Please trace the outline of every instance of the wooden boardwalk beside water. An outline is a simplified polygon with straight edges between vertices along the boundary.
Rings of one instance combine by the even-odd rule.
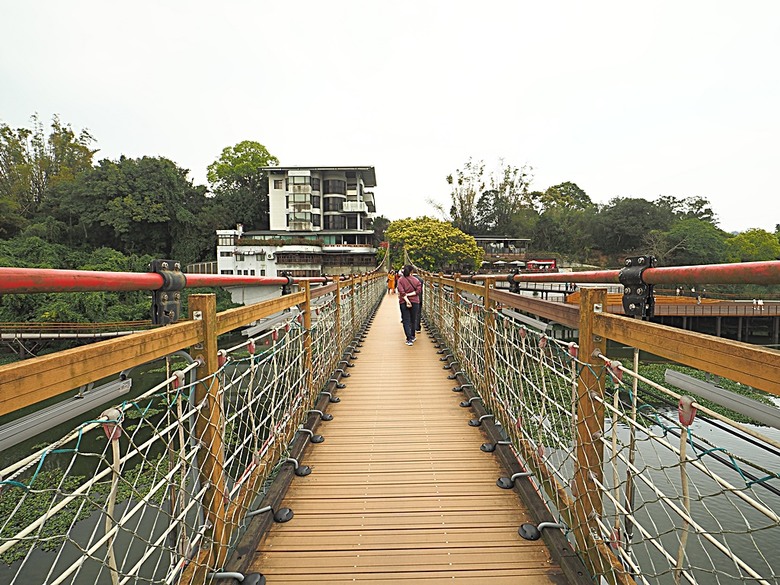
[[[448,379],[433,345],[423,331],[413,347],[405,346],[396,296],[387,296],[379,310],[344,388],[339,393],[342,402],[328,407],[335,419],[321,424],[317,432],[325,435],[325,443],[309,445],[301,463],[313,467],[312,475],[294,479],[282,505],[294,509],[295,517],[288,523],[274,525],[259,545],[250,569],[265,574],[268,583],[439,583],[456,581],[460,583],[523,584],[566,583],[561,570],[553,561],[543,541],[524,541],[516,532],[521,523],[532,521],[514,492],[501,490],[494,483],[503,473],[493,455],[481,452],[479,446],[486,441],[480,429],[468,426],[471,411],[458,405],[463,396],[452,392],[453,381]]]

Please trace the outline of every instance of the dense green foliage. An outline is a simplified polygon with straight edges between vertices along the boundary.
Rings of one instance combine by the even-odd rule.
[[[277,158],[269,153],[265,146],[253,141],[243,141],[233,147],[224,148],[219,159],[208,167],[208,177],[215,199],[212,213],[221,228],[215,229],[226,229],[240,223],[248,229],[260,230],[269,228],[268,182],[263,167],[276,166],[280,163]]]
[[[717,217],[706,198],[662,196],[653,201],[632,197],[616,197],[605,204],[594,204],[583,189],[573,182],[564,182],[541,191],[530,191],[530,171],[524,167],[514,167],[501,160],[496,172],[486,173],[484,161],[469,160],[446,179],[450,187],[451,204],[447,211],[443,205],[434,206],[449,222],[468,234],[530,239],[531,252],[554,253],[563,258],[607,267],[620,265],[623,257],[649,253],[656,256],[660,265],[681,265],[780,259],[779,229],[772,233],[757,228],[739,234],[729,234],[718,228]]]
[[[104,159],[94,164],[93,136],[85,130],[78,133],[55,117],[48,129],[34,116],[31,128],[14,129],[0,122],[0,266],[131,272],[144,272],[153,258],[174,258],[184,265],[215,258],[215,231],[238,222],[260,225],[264,214],[253,201],[266,199],[267,188],[261,167],[279,162],[258,143],[243,142],[222,152],[222,157],[209,168],[209,178],[214,181],[212,195],[205,186],[193,185],[187,171],[164,157]],[[149,319],[150,306],[149,292],[68,294],[4,295],[0,300],[0,321],[101,322]],[[218,305],[223,308],[231,305],[228,294],[218,291]]]

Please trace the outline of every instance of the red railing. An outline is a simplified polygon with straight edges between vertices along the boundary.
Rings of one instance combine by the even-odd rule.
[[[0,294],[12,294],[52,292],[77,292],[159,290],[164,286],[163,276],[157,273],[105,272],[73,270],[20,268],[0,267]],[[291,283],[296,284],[305,281],[312,283],[325,283],[330,280],[325,277],[291,278],[286,277],[214,275],[210,274],[185,274],[186,283],[184,288],[226,286],[281,286]]]

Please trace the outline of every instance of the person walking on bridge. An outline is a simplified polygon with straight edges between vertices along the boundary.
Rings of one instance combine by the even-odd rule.
[[[420,300],[422,292],[422,286],[421,281],[411,276],[412,272],[412,265],[406,265],[398,279],[397,286],[399,301],[402,317],[402,321],[407,345],[411,347],[416,339],[415,330],[416,319],[420,309]]]
[[[396,274],[394,270],[390,270],[388,274],[387,282],[388,286],[388,294],[395,294],[396,284]]]

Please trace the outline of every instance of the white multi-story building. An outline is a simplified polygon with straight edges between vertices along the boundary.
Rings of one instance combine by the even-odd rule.
[[[268,167],[263,169],[267,173],[269,182],[269,208],[270,230],[244,231],[242,226],[229,230],[218,230],[217,267],[218,274],[254,276],[277,276],[285,274],[295,277],[364,273],[376,267],[376,249],[373,243],[372,219],[376,216],[373,192],[365,190],[376,186],[374,167]],[[235,302],[252,303],[268,296],[262,289],[238,287],[231,291]]]

